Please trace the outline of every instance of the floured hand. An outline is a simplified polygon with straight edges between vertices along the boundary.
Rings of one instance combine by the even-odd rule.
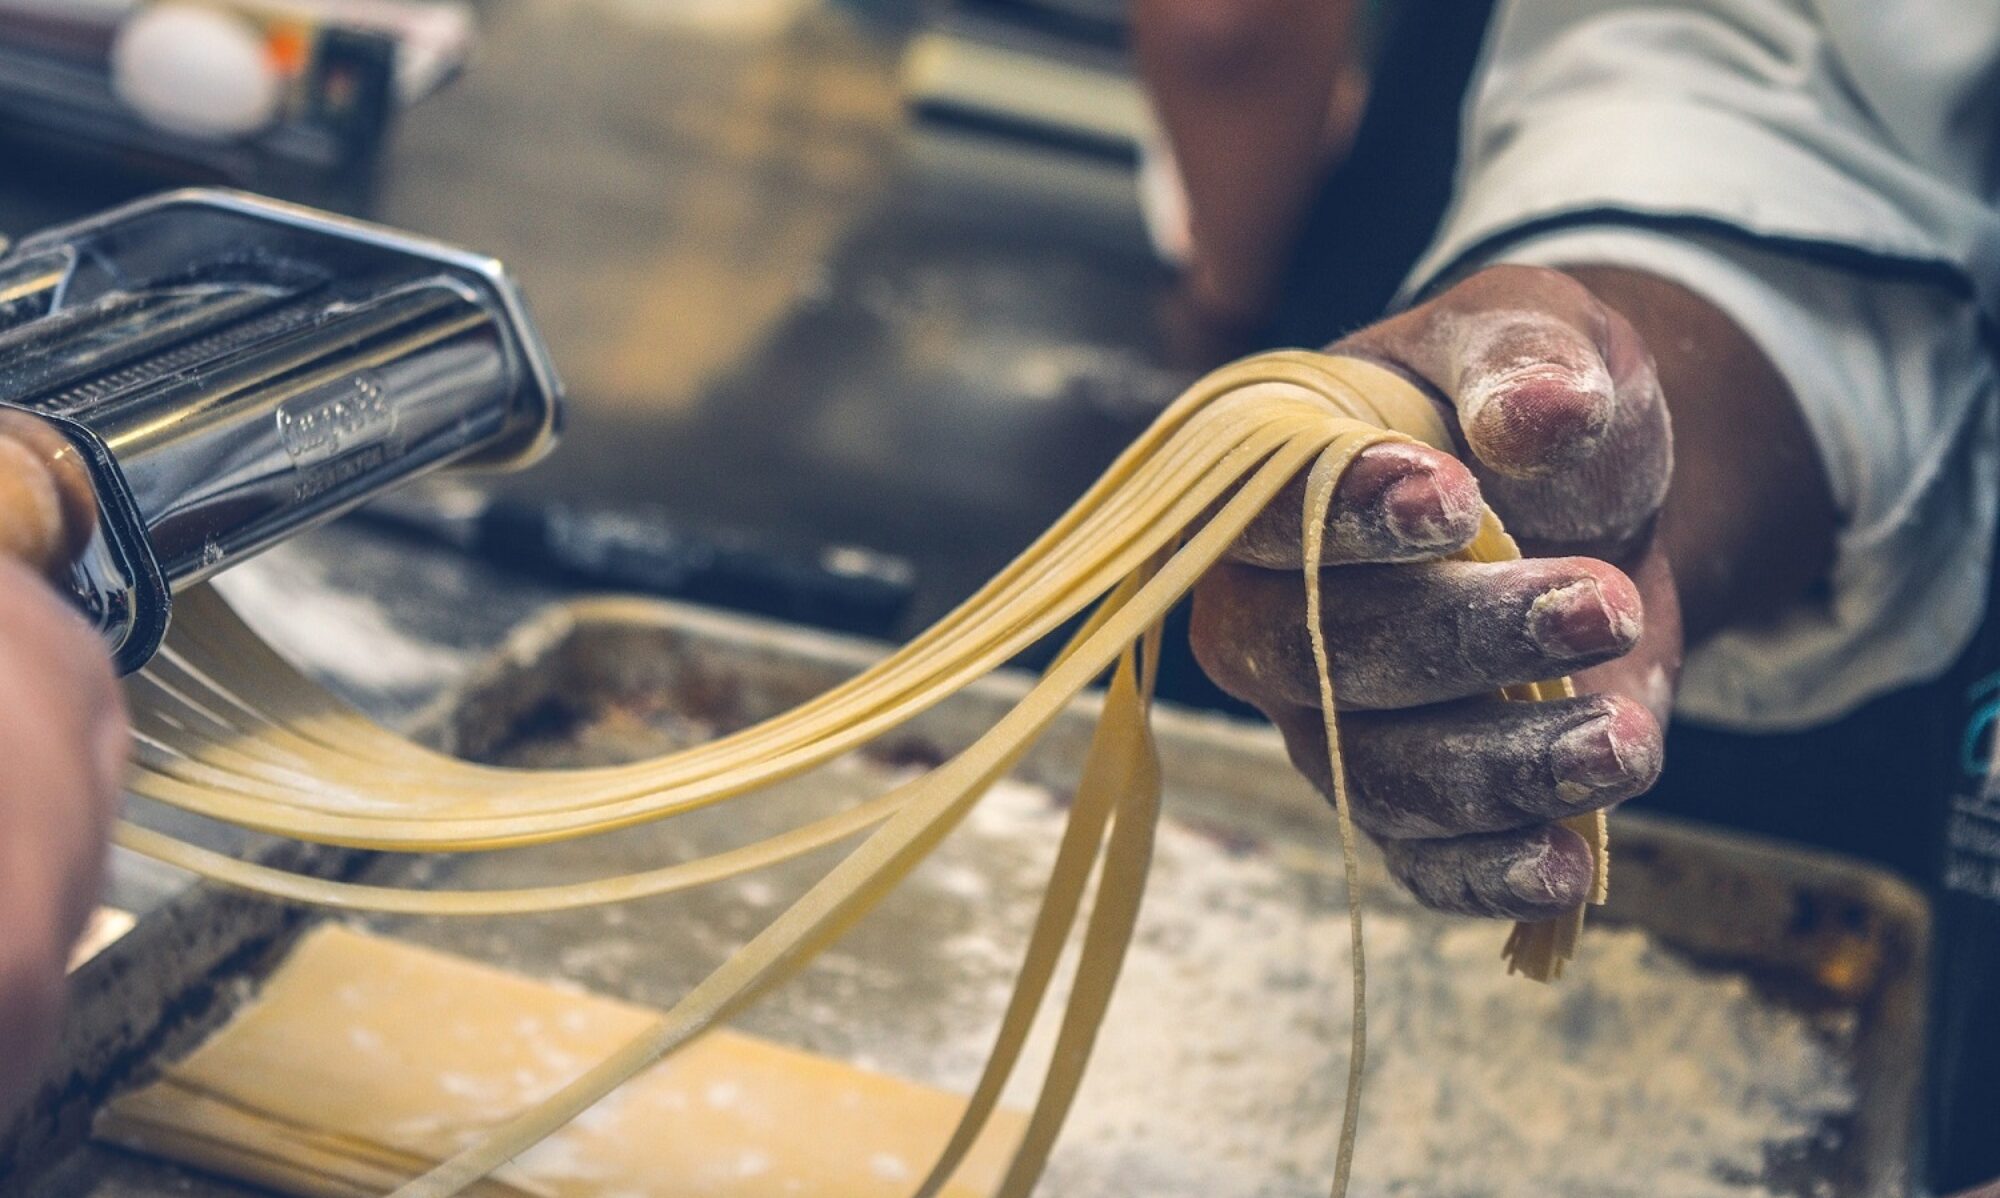
[[[1635,329],[1567,274],[1503,266],[1476,274],[1436,299],[1331,347],[1401,371],[1447,403],[1465,460],[1420,446],[1380,446],[1363,453],[1335,493],[1325,537],[1324,605],[1355,821],[1382,842],[1391,870],[1423,902],[1448,911],[1517,919],[1544,919],[1582,902],[1592,876],[1587,846],[1557,821],[1638,795],[1656,779],[1682,641],[1672,575],[1652,535],[1673,466],[1667,415],[1652,360]],[[1195,592],[1195,654],[1220,687],[1260,708],[1284,733],[1293,761],[1325,790],[1327,761],[1299,577],[1303,480],[1296,480]],[[1531,558],[1485,565],[1441,560],[1472,541],[1484,500],[1497,510]],[[1528,706],[1487,697],[1499,686],[1575,675],[1579,698]]]

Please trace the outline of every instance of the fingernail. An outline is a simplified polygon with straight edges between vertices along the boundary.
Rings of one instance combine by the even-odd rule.
[[[1481,345],[1467,349],[1466,372],[1457,397],[1466,436],[1491,467],[1515,477],[1541,477],[1588,457],[1603,438],[1615,409],[1615,383],[1596,353],[1559,322],[1530,322],[1503,320],[1487,329]]]
[[[1617,736],[1614,719],[1608,715],[1592,719],[1569,730],[1556,739],[1551,748],[1552,767],[1558,782],[1594,792],[1628,782],[1633,775],[1632,761]]]
[[[1524,853],[1507,867],[1503,882],[1517,898],[1540,907],[1568,907],[1582,901],[1588,888],[1591,865],[1587,854],[1580,856],[1566,851],[1557,841],[1545,840],[1538,846]],[[1581,847],[1581,841],[1571,837],[1576,846]]]
[[[1562,657],[1582,657],[1624,649],[1637,636],[1630,615],[1612,610],[1597,580],[1587,578],[1550,590],[1536,597],[1528,611],[1527,632],[1532,642],[1548,653]]]
[[[1557,881],[1551,869],[1554,856],[1545,845],[1541,850],[1524,854],[1509,865],[1504,876],[1504,881],[1509,891],[1521,899],[1538,904],[1549,903],[1558,898]]]
[[[1435,472],[1427,468],[1394,483],[1382,496],[1385,523],[1391,534],[1404,544],[1417,549],[1454,545],[1476,531],[1477,500],[1459,493],[1461,488],[1444,486]]]

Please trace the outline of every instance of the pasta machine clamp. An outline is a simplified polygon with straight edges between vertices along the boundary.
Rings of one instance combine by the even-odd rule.
[[[561,386],[515,285],[495,260],[327,213],[224,190],[188,190],[154,197],[24,239],[0,259],[0,447],[41,446],[55,472],[66,533],[50,572],[108,639],[121,670],[135,671],[153,655],[166,631],[174,592],[423,473],[444,466],[509,468],[535,461],[552,445],[561,419]]]

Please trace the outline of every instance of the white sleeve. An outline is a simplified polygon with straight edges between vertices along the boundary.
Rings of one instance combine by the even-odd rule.
[[[1683,678],[1679,714],[1698,721],[1757,731],[1802,727],[1830,720],[1879,695],[1944,671],[1968,642],[1983,611],[1995,534],[2000,433],[1994,371],[1974,306],[1925,284],[1872,279],[1800,258],[1699,234],[1673,235],[1649,230],[1574,227],[1512,243],[1488,260],[1555,267],[1590,264],[1640,269],[1698,292],[1732,318],[1769,356],[1795,395],[1824,463],[1842,519],[1829,588],[1770,624],[1724,630],[1690,656]]]
[[[2000,5],[1986,0],[1686,0],[1670,5],[1637,5],[1606,0],[1501,0],[1470,94],[1455,201],[1411,282],[1422,286],[1526,231],[1580,222],[1710,227],[1976,293],[1988,313],[2000,312],[2000,157]]]
[[[1967,642],[1984,607],[1993,547],[1999,449],[1992,334],[2000,303],[2000,117],[2000,5],[1979,0],[1691,0],[1669,5],[1614,4],[1607,0],[1501,0],[1467,110],[1458,188],[1437,238],[1405,287],[1405,298],[1471,267],[1496,261],[1629,266],[1673,280],[1717,304],[1761,346],[1793,388],[1826,467],[1843,520],[1830,587],[1774,624],[1723,632],[1689,660],[1680,707],[1688,718],[1754,730],[1822,723],[1880,694],[1942,672]]]

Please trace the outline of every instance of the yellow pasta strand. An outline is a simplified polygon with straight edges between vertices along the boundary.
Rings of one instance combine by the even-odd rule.
[[[1081,925],[1081,959],[1034,1108],[999,1193],[1025,1196],[1041,1174],[1081,1080],[1139,915],[1162,787],[1148,716],[1163,618],[1291,478],[1309,469],[1303,543],[1309,632],[1324,714],[1350,911],[1354,971],[1352,1044],[1332,1193],[1344,1194],[1351,1173],[1366,1046],[1366,986],[1357,862],[1319,584],[1325,511],[1348,465],[1367,446],[1396,439],[1451,444],[1437,407],[1394,373],[1357,360],[1288,351],[1245,360],[1205,378],[1174,403],[1040,539],[944,619],[848,682],[753,727],[653,760],[589,769],[531,771],[457,761],[378,727],[297,672],[205,587],[180,598],[175,628],[157,662],[131,685],[138,754],[135,793],[217,820],[302,841],[407,853],[484,851],[601,835],[725,802],[753,802],[764,787],[811,771],[903,724],[1081,615],[1081,626],[1035,686],[983,736],[935,769],[872,799],[705,858],[580,883],[507,890],[433,890],[329,881],[232,858],[128,821],[115,834],[124,846],[249,891],[343,909],[476,916],[551,910],[678,892],[854,841],[813,886],[632,1042],[467,1150],[397,1190],[394,1198],[440,1198],[459,1193],[703,1030],[727,1020],[804,966],[883,899],[1023,756],[1077,694],[1110,671],[1109,689],[1012,996],[960,1123],[915,1194],[934,1195],[949,1180],[989,1119],[1020,1060],[1093,877],[1097,895]],[[1510,968],[1544,980],[1558,975],[1581,930],[1582,908],[1560,920],[1516,927],[1504,949]],[[1490,512],[1467,558],[1504,561],[1519,554]],[[1571,821],[1594,851],[1593,901],[1603,901],[1606,865],[1603,817]],[[1570,694],[1566,681],[1508,689],[1522,701]]]
[[[1324,526],[1335,488],[1361,445],[1351,443],[1320,455],[1309,475],[1302,523],[1304,543],[1303,561],[1307,627],[1321,706],[1326,715],[1327,750],[1342,857],[1352,965],[1350,1056],[1331,1193],[1336,1198],[1346,1194],[1351,1174],[1366,1053],[1366,969],[1363,925],[1359,900],[1358,849],[1342,753],[1338,744],[1337,705],[1322,618],[1321,564],[1323,559]]]

